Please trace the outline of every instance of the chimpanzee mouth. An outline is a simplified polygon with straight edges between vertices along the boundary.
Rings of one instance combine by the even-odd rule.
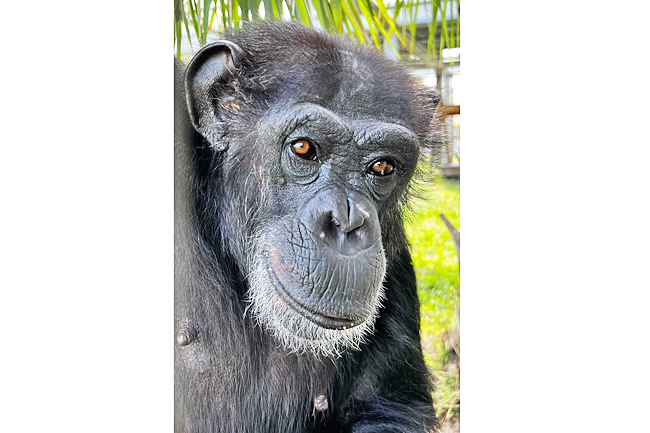
[[[312,308],[307,307],[291,296],[289,292],[280,281],[275,273],[272,266],[267,266],[273,287],[282,300],[291,308],[302,316],[319,326],[327,329],[340,330],[350,329],[363,323],[368,318],[356,319],[352,319],[340,317],[325,313],[316,311]]]

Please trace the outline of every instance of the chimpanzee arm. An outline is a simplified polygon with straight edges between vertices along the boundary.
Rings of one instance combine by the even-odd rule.
[[[418,402],[400,403],[378,396],[372,400],[361,402],[355,402],[355,406],[350,412],[346,431],[353,433],[418,433],[431,432],[436,423],[432,405]]]

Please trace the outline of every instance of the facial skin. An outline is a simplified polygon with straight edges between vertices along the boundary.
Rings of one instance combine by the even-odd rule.
[[[395,197],[402,193],[415,168],[419,146],[415,134],[401,125],[364,119],[353,120],[313,103],[300,103],[268,112],[261,120],[254,149],[266,149],[256,160],[269,178],[266,211],[273,216],[256,227],[248,275],[250,282],[249,302],[259,322],[269,330],[290,350],[307,351],[332,356],[349,347],[358,347],[365,335],[371,331],[383,296],[382,284],[386,268],[386,259],[382,242],[380,218],[384,209],[394,205]]]

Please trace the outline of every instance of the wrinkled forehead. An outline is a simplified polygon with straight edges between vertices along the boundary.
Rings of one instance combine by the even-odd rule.
[[[397,65],[393,65],[391,61],[376,62],[349,51],[316,50],[309,52],[299,52],[288,58],[279,60],[287,65],[286,88],[282,92],[281,98],[290,97],[295,103],[314,103],[353,119],[372,119],[392,122],[408,126],[413,117],[412,107],[414,103],[408,81],[410,77],[397,71]]]

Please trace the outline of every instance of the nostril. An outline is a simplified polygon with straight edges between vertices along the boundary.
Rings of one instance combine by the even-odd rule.
[[[325,222],[323,226],[323,231],[324,235],[331,239],[339,239],[344,233],[344,227],[341,226],[342,222],[332,213],[329,217]]]
[[[354,204],[350,197],[348,195],[347,199],[348,211],[347,213],[348,217],[348,221],[351,222],[353,221],[353,215]]]

